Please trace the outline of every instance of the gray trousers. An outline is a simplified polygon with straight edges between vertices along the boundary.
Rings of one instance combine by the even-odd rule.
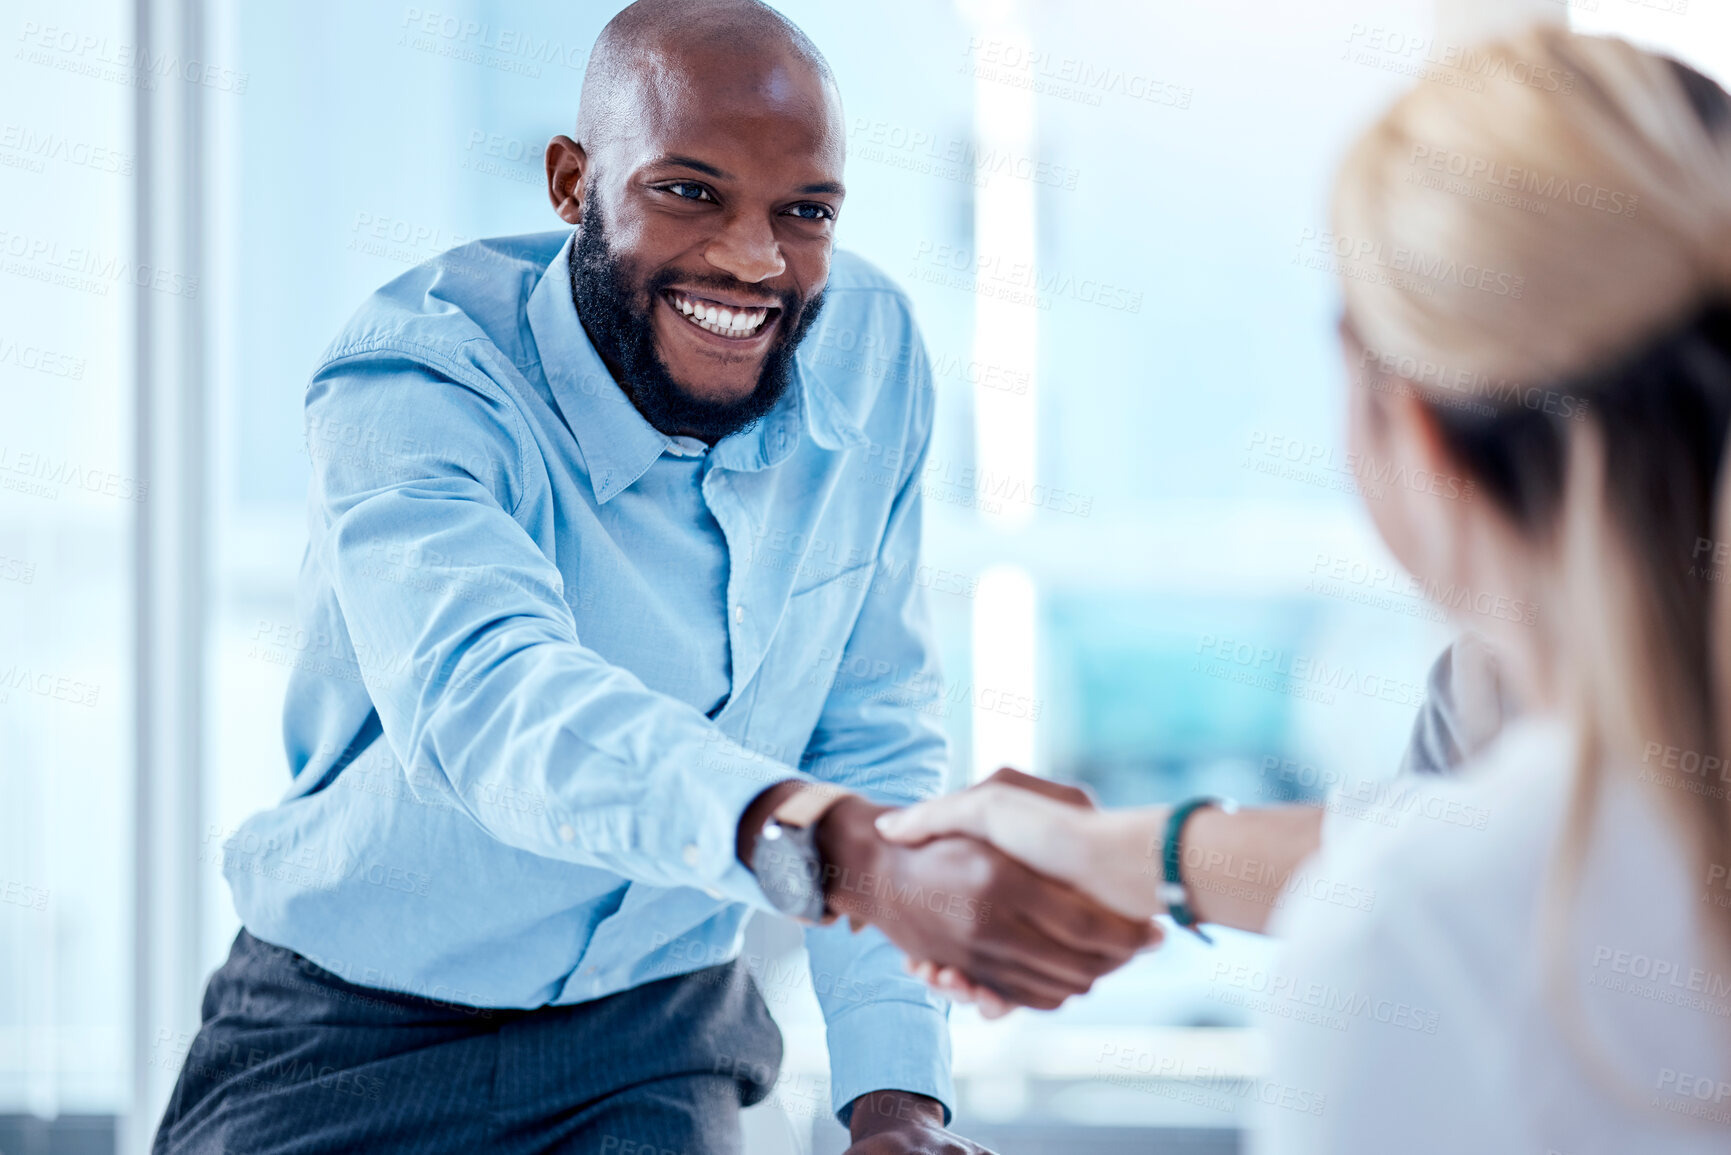
[[[597,1155],[739,1155],[739,1109],[766,1098],[779,1071],[781,1036],[744,965],[737,962],[655,982],[587,1003],[523,1011],[458,1006],[349,984],[287,949],[262,942],[243,930],[204,994],[202,1027],[189,1049],[154,1145],[156,1155],[229,1152],[593,1153]]]

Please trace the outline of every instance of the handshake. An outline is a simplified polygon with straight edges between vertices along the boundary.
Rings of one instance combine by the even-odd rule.
[[[815,831],[825,909],[833,917],[846,917],[855,929],[873,924],[908,955],[910,971],[957,1000],[975,1002],[989,1018],[1019,1006],[1054,1010],[1071,996],[1088,991],[1096,979],[1161,942],[1158,860],[1150,857],[1146,827],[1095,809],[1087,793],[1005,768],[972,789],[896,811],[851,794],[828,806]]]

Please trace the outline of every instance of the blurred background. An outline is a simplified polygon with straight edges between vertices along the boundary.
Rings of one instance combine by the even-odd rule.
[[[1254,802],[1318,798],[1329,784],[1392,774],[1446,627],[1377,545],[1345,464],[1325,202],[1332,168],[1351,134],[1409,83],[1478,83],[1454,50],[1505,23],[1537,17],[1630,36],[1731,77],[1731,4],[1718,0],[1321,0],[1298,6],[1236,0],[779,0],[833,63],[847,105],[849,195],[838,236],[901,282],[913,299],[934,360],[940,414],[926,486],[929,586],[942,640],[956,786],[1006,763],[1091,786],[1108,806],[1168,800],[1203,789]],[[0,1152],[143,1151],[198,1016],[199,991],[238,928],[219,866],[225,834],[287,786],[280,731],[308,471],[299,400],[314,357],[368,292],[418,262],[475,237],[554,229],[540,162],[546,139],[572,128],[584,62],[612,0],[425,0],[421,5],[325,0],[8,0],[0,81]],[[1269,944],[1229,933],[1210,949],[1184,935],[1053,1016],[953,1017],[963,1130],[1014,1151],[1233,1150],[1244,1112],[1263,1095],[1257,1013]],[[748,944],[789,1043],[783,1085],[750,1120],[752,1152],[840,1151],[841,1132],[828,1117],[822,1028],[790,927],[758,918]]]

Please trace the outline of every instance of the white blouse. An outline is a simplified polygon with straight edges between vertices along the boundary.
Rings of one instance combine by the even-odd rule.
[[[1400,778],[1375,805],[1330,821],[1321,851],[1302,867],[1272,928],[1288,945],[1275,972],[1243,976],[1248,995],[1269,1020],[1273,1060],[1252,1150],[1267,1155],[1421,1152],[1472,1153],[1731,1152],[1731,966],[1703,944],[1700,920],[1712,904],[1731,905],[1725,870],[1702,872],[1687,863],[1656,804],[1670,791],[1728,790],[1731,783],[1667,766],[1664,752],[1605,786],[1590,854],[1568,917],[1547,923],[1547,883],[1573,775],[1573,738],[1554,718],[1518,721],[1456,779]]]

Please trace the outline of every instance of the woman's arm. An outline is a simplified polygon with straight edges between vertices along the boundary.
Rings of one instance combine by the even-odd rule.
[[[964,833],[987,841],[1039,871],[1092,895],[1105,905],[1137,918],[1161,914],[1162,842],[1170,807],[1153,807],[1111,812],[1096,811],[1079,791],[1061,801],[1051,796],[1054,785],[1002,770],[997,777],[970,789],[879,816],[880,831],[893,841],[916,843],[945,833]],[[1212,807],[1195,812],[1184,826],[1180,872],[1190,892],[1191,907],[1201,921],[1261,932],[1298,865],[1319,847],[1322,811],[1315,807],[1283,806],[1226,812]],[[958,1001],[977,1003],[988,1019],[1006,1014],[1013,1006],[956,969],[910,959],[911,972]]]
[[[1191,896],[1190,906],[1201,921],[1262,933],[1296,868],[1319,848],[1323,810],[1315,806],[1287,805],[1226,812],[1210,806],[1197,811],[1186,821],[1182,838],[1182,876]]]
[[[916,843],[944,834],[964,833],[988,842],[1039,871],[1096,896],[1104,904],[1134,917],[1149,917],[1166,910],[1160,898],[1164,831],[1170,808],[1162,806],[1103,812],[1050,798],[1000,779],[882,816],[879,830],[893,841]],[[1181,874],[1191,894],[1191,906],[1202,921],[1262,932],[1295,868],[1319,846],[1322,810],[1307,806],[1281,806],[1226,812],[1212,806],[1195,812],[1185,824],[1182,840]]]

